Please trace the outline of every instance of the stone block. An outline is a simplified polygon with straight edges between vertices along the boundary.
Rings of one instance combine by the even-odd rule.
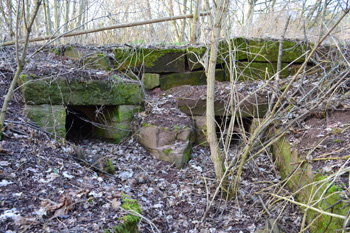
[[[109,139],[116,143],[119,143],[129,136],[131,132],[131,122],[135,113],[142,110],[142,106],[128,105],[121,105],[114,107],[106,107],[103,113],[103,118],[98,118],[98,123],[102,124],[102,127],[96,128],[95,133],[102,138]]]
[[[26,75],[20,75],[19,83],[26,104],[37,105],[43,104],[62,105],[130,105],[141,104],[144,99],[144,95],[138,82],[126,82],[116,78],[113,80],[71,80],[67,78],[39,78]]]
[[[187,54],[187,62],[189,70],[192,71],[198,69],[203,69],[203,65],[198,61],[201,61],[207,50],[207,47],[189,47],[188,46],[186,56]]]
[[[155,158],[175,164],[177,168],[181,168],[190,160],[190,154],[194,137],[193,133],[191,128],[185,127],[177,127],[175,126],[170,128],[161,126],[152,125],[144,123],[139,130],[139,140],[140,144],[144,146]]]
[[[277,73],[277,63],[255,62],[237,62],[236,70],[237,72],[237,76],[233,77],[237,80],[241,81],[262,80],[267,80]],[[289,68],[285,68],[288,66],[288,63],[282,63],[282,70],[280,73],[280,78],[287,78],[291,73]],[[225,72],[228,72],[227,68]]]
[[[254,40],[248,40],[248,60],[256,62],[268,62],[277,63],[278,59],[279,41]],[[291,41],[283,41],[283,50],[282,63],[290,63],[294,61],[300,63],[305,61],[305,56],[302,56],[306,50],[306,45],[299,43]]]
[[[82,55],[80,51],[72,46],[68,46],[70,47],[66,47],[65,46],[63,55],[70,58],[74,60],[80,60],[82,57]]]
[[[114,50],[115,60],[115,68],[118,70],[136,69],[141,70],[148,73],[157,73],[180,72],[185,72],[185,49],[161,49],[157,48],[153,49],[145,48],[117,48]]]
[[[108,57],[101,53],[97,54],[95,54],[84,58],[82,59],[81,64],[84,68],[90,69],[103,70],[110,71],[112,68],[109,60]]]
[[[159,82],[160,76],[159,74],[151,73],[144,73],[142,79],[142,81],[144,85],[145,89],[149,90],[159,86],[160,84],[160,80]]]
[[[46,104],[42,105],[25,105],[24,110],[25,115],[40,127],[55,136],[65,137],[66,131],[65,127],[66,121],[66,111],[64,106],[60,105],[49,105]]]
[[[246,39],[238,37],[239,38],[234,38],[228,41],[224,40],[220,41],[219,44],[218,49],[217,62],[218,64],[223,63],[227,63],[228,65],[230,53],[230,46],[231,48],[231,55],[233,60],[238,61],[247,60],[248,56],[248,43]]]
[[[160,77],[160,86],[162,90],[166,90],[171,88],[174,87],[184,85],[206,85],[207,81],[207,77],[206,76],[205,71],[192,71],[194,72],[177,73],[162,75]],[[224,71],[220,69],[217,69],[215,75],[216,80],[219,81],[226,81],[226,76]]]
[[[192,117],[194,121],[195,124],[196,138],[195,144],[203,146],[209,146],[206,135],[207,133],[207,123],[206,121],[207,119],[205,115],[201,116],[194,116]]]

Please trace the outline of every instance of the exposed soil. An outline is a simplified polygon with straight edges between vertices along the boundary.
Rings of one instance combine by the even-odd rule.
[[[331,173],[336,171],[349,159],[350,149],[350,116],[349,118],[350,110],[348,109],[333,110],[335,111],[326,112],[322,115],[313,115],[300,124],[300,127],[296,127],[292,130],[293,134],[289,135],[289,139],[297,150],[301,157],[302,158],[306,159],[313,164],[314,169],[324,173]]]

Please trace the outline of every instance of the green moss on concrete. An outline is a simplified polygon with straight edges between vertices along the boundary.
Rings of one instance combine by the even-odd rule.
[[[191,151],[192,147],[190,143],[189,145],[186,149],[184,153],[184,157],[183,155],[184,159],[184,164],[185,164],[190,160],[191,156]]]
[[[144,85],[145,89],[149,90],[159,86],[160,84],[159,80],[160,76],[159,74],[148,73],[144,73],[146,74],[143,74],[142,81]]]
[[[47,131],[55,136],[64,137],[65,137],[66,131],[65,127],[66,119],[66,111],[64,107],[65,106],[57,105],[26,105],[24,109],[24,111],[25,115],[40,127]]]
[[[189,47],[188,46],[186,56],[187,54],[187,63],[190,71],[197,69],[203,68],[202,64],[199,62],[202,58],[205,53],[206,53],[207,49],[206,47]]]
[[[193,72],[178,73],[163,75],[161,75],[160,80],[160,86],[162,90],[166,90],[171,88],[174,87],[184,85],[193,85],[191,86],[200,85],[206,85],[206,81],[207,79],[206,75],[204,71],[195,71]],[[218,81],[226,81],[226,76],[224,71],[219,69],[215,71],[215,79]]]
[[[150,73],[175,72],[185,72],[185,49],[159,49],[137,48],[132,49],[130,48],[117,48],[114,50],[115,60],[115,67],[119,70],[124,70],[128,69],[144,67],[144,71]]]
[[[230,56],[229,49],[229,44],[227,43],[230,43],[231,49],[232,54],[231,55],[234,60],[238,61],[247,60],[248,56],[247,52],[248,46],[247,40],[244,38],[237,37],[239,38],[234,38],[228,41],[223,40],[219,42],[217,63],[222,63],[229,62],[229,54]]]
[[[278,61],[279,41],[254,40],[248,40],[248,61],[272,62],[274,63]],[[289,63],[295,60],[298,62],[304,62],[306,56],[302,56],[306,49],[306,46],[295,42],[288,41],[284,41],[283,46],[284,52],[283,50],[282,63]]]
[[[240,62],[238,63],[237,64],[237,77],[236,79],[241,81],[254,80],[266,80],[272,77],[272,76],[276,74],[277,70],[277,63],[255,62],[250,63],[248,62]],[[288,68],[284,69],[289,64],[287,63],[282,63],[282,70],[280,73],[280,78],[284,78],[289,77],[290,73]]]
[[[327,176],[319,173],[314,173],[310,164],[304,163],[297,171],[296,169],[299,161],[303,160],[302,156],[298,155],[288,142],[284,136],[273,145],[273,154],[276,159],[276,163],[281,173],[283,179],[289,176],[288,186],[294,191],[298,190],[297,199],[299,202],[312,204],[314,203],[309,203],[311,196],[314,196],[313,200],[314,202],[320,200],[322,194],[322,200],[313,206],[324,211],[344,216],[346,216],[349,210],[349,206],[346,206],[346,203],[342,201],[341,188],[326,181]],[[343,228],[344,220],[323,215],[314,221],[314,219],[320,214],[310,210],[307,210],[307,222],[309,223],[313,222],[310,228],[310,232],[329,232],[327,233],[335,232]],[[303,210],[306,211],[305,207]]]
[[[142,106],[132,105],[119,105],[121,106],[114,107],[110,106],[105,108],[103,114],[104,118],[99,121],[99,123],[104,125],[105,127],[100,128],[96,128],[95,133],[99,136],[103,138],[112,140],[113,142],[118,144],[130,135],[131,131],[131,122],[133,118],[135,113],[142,110]]]
[[[103,70],[110,71],[112,68],[109,60],[108,57],[103,54],[94,54],[82,60],[81,64],[84,68],[93,69]]]
[[[143,103],[144,95],[139,84],[135,82],[116,82],[104,80],[86,80],[82,81],[74,80],[70,80],[65,78],[53,79],[44,79],[34,78],[24,75],[22,75],[19,80],[19,85],[26,84],[21,87],[25,102],[29,104],[48,104],[59,105],[63,104],[68,105],[130,105]]]
[[[165,155],[170,156],[171,152],[172,154],[173,149],[171,148],[166,148],[168,149],[164,149],[163,151]]]
[[[64,51],[63,55],[72,59],[77,60],[81,59],[82,57],[82,55],[80,51],[72,46],[70,46],[65,48],[64,47]]]
[[[175,125],[174,124],[173,129],[178,130],[188,129],[190,128],[183,125]],[[171,130],[170,127],[169,130]]]

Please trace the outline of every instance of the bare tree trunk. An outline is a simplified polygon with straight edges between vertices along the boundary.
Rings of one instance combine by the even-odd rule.
[[[173,0],[168,0],[168,8],[167,5],[164,0],[162,0],[164,5],[166,8],[168,12],[170,17],[174,16],[173,5]],[[177,25],[175,21],[171,21],[171,25],[174,31],[175,40],[176,42],[180,42],[180,38],[178,28],[177,30]]]
[[[199,18],[200,4],[200,0],[197,0],[193,3],[195,4],[194,9],[194,16],[192,22],[192,29],[190,38],[190,42],[191,44],[195,44],[197,40],[199,32]]]
[[[0,115],[0,141],[2,138],[2,133],[4,129],[3,127],[4,125],[7,110],[9,102],[12,97],[14,89],[16,85],[18,79],[25,65],[25,61],[27,49],[29,44],[29,38],[32,28],[34,21],[36,17],[41,4],[41,0],[36,0],[34,8],[30,18],[28,22],[24,24],[25,26],[26,33],[25,37],[25,41],[22,52],[21,56],[20,58],[19,49],[18,37],[19,35],[19,28],[21,17],[20,18],[21,12],[21,1],[18,1],[17,13],[16,28],[16,51],[17,65],[17,69],[14,77],[12,81],[4,101]],[[24,11],[22,15],[26,15]],[[26,17],[22,20],[26,21]],[[25,9],[24,7],[23,10]],[[27,17],[29,16],[28,14]]]
[[[70,0],[66,0],[65,3],[65,17],[64,28],[64,32],[67,32],[68,30],[69,14]]]
[[[146,11],[148,19],[149,20],[153,19],[152,18],[151,10],[151,8],[152,10],[151,5],[149,0],[146,0]],[[149,34],[151,37],[152,39],[152,35],[154,38],[155,34],[155,30],[152,24],[150,24],[149,27]]]
[[[11,0],[7,0],[7,12],[8,18],[7,16],[9,34],[11,39],[15,36],[15,33],[13,31],[13,25],[12,8],[12,2]]]
[[[82,25],[83,16],[84,12],[85,4],[84,5],[85,0],[80,0],[79,3],[79,10],[78,21],[76,27],[80,27],[78,26]],[[80,29],[84,30],[84,26]]]
[[[212,34],[210,52],[209,65],[207,73],[206,72],[207,78],[207,110],[207,138],[209,143],[211,154],[211,158],[213,162],[217,179],[221,181],[224,175],[224,162],[219,148],[218,139],[216,133],[216,126],[214,106],[215,75],[216,64],[217,58],[219,38],[224,15],[225,11],[225,0],[216,0],[217,9],[216,7],[215,17]]]
[[[0,7],[1,15],[2,15],[5,22],[6,26],[8,30],[9,39],[12,40],[14,36],[14,33],[12,27],[12,18],[11,9],[9,12],[9,7],[13,7],[12,6],[8,4],[12,4],[10,3],[12,2],[7,0],[7,1],[4,8],[3,2],[0,2]],[[5,6],[6,8],[7,14],[5,11]]]
[[[254,11],[255,5],[255,3],[258,1],[256,0],[248,0],[248,13],[246,23],[246,25],[251,25],[253,18]]]
[[[54,9],[54,28],[57,34],[59,32],[60,24],[60,4],[59,0],[54,0],[54,7],[53,5]]]
[[[181,41],[184,41],[185,39],[185,30],[186,24],[186,20],[185,18],[182,22],[181,27],[180,34],[181,32]],[[182,14],[185,15],[187,10],[187,0],[183,0],[183,10]]]
[[[73,1],[72,4],[71,19],[74,19],[75,18],[76,10],[76,1]],[[74,24],[75,25],[72,21],[70,25],[72,26],[68,29],[72,30],[70,29],[74,28]]]
[[[319,42],[322,37],[323,25],[325,22],[325,17],[327,6],[327,0],[324,0],[323,3],[322,19],[321,19],[319,35],[318,40]]]

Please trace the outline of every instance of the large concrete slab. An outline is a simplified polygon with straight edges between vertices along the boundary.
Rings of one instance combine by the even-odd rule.
[[[56,105],[137,105],[143,102],[144,95],[138,82],[129,82],[123,81],[117,77],[113,80],[91,80],[87,79],[81,80],[77,80],[65,78],[39,78],[26,75],[21,75],[19,82],[26,104],[33,105],[47,104]]]

